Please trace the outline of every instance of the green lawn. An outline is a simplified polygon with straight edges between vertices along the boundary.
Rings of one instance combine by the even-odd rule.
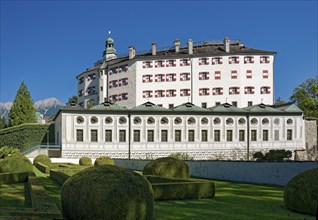
[[[29,206],[29,204],[25,202],[24,183],[17,183],[15,184],[1,184],[0,187],[0,207],[25,207]]]
[[[283,197],[284,188],[280,187],[249,184],[238,183],[219,181],[215,181],[216,193],[215,198],[211,199],[197,200],[169,201],[155,201],[154,220],[179,219],[195,219],[200,220],[221,219],[238,219],[242,220],[251,219],[263,220],[274,219],[281,220],[286,219],[305,220],[314,219],[314,217],[300,214],[288,211],[284,206]],[[35,168],[34,171],[45,188],[61,210],[60,190],[60,186],[51,179],[50,179],[48,174],[44,174]]]

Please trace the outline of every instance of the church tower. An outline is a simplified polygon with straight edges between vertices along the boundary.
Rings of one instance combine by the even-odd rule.
[[[110,60],[115,59],[117,58],[116,53],[116,49],[114,47],[114,41],[110,36],[111,32],[109,31],[108,33],[109,35],[105,43],[105,49],[103,53],[103,57],[106,61]]]

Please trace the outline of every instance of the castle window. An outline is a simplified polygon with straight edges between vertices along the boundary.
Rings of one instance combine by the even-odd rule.
[[[156,93],[156,95],[154,96],[159,97],[165,97],[165,90],[157,90]]]
[[[199,58],[199,65],[208,65],[209,63],[209,58]]]
[[[175,130],[175,142],[181,142],[181,130]]]
[[[166,67],[172,67],[176,66],[176,60],[167,60],[166,63]]]
[[[142,77],[143,83],[145,83],[152,82],[153,80],[152,79],[152,75],[143,75],[143,79]]]
[[[91,117],[90,121],[92,124],[96,124],[98,122],[98,118],[94,116],[92,117]]]
[[[105,130],[105,142],[112,142],[112,130]]]
[[[162,119],[161,117],[161,124],[164,124],[162,125],[168,124],[169,120],[167,117],[163,117]]]
[[[231,142],[232,140],[233,142],[233,131],[231,130],[227,130],[227,141]]]
[[[201,124],[203,125],[207,125],[209,121],[208,118],[205,117],[201,119]]]
[[[216,142],[220,142],[220,130],[214,130],[214,141]]]
[[[251,130],[251,141],[257,141],[257,130]]]
[[[155,119],[153,117],[149,117],[147,120],[147,124],[151,125],[155,123]]]
[[[261,56],[260,59],[260,63],[269,63],[270,61],[270,57],[268,56]]]
[[[275,130],[274,133],[274,139],[275,141],[279,141],[279,130]]]
[[[188,125],[194,125],[196,122],[195,118],[191,117],[188,119]]]
[[[238,64],[239,62],[239,57],[229,57],[229,64]]]
[[[190,80],[190,73],[180,73],[180,81],[186,81]]]
[[[231,73],[231,79],[237,79],[237,70],[232,70]]]
[[[270,87],[268,86],[265,86],[261,87],[261,94],[270,94]]]
[[[158,74],[156,75],[155,76],[155,77],[156,80],[154,81],[159,82],[164,82],[165,80],[165,74]]]
[[[122,93],[122,100],[127,100],[128,98],[128,93]]]
[[[77,124],[83,124],[84,122],[84,118],[81,116],[79,116],[76,118]]]
[[[82,84],[84,81],[84,77],[81,77],[79,80],[79,84]]]
[[[181,89],[180,92],[180,96],[190,96],[190,89]]]
[[[229,89],[229,93],[230,95],[235,94],[240,94],[240,92],[239,87],[230,87]]]
[[[152,91],[143,91],[143,98],[151,98],[152,96]]]
[[[207,108],[207,103],[206,102],[202,102],[201,105],[202,108]]]
[[[239,130],[239,141],[245,141],[245,130]]]
[[[251,121],[251,125],[257,125],[258,124],[258,120],[256,118],[252,118]]]
[[[182,119],[179,117],[177,117],[177,119],[176,117],[174,121],[175,125],[180,125],[182,123]]]
[[[247,79],[251,79],[252,77],[252,70],[246,70],[246,77]]]
[[[92,131],[91,129],[91,142],[97,142],[97,138],[98,140],[97,136],[98,132],[97,134],[97,130],[93,129]]]
[[[217,119],[216,117],[213,121],[214,125],[220,125],[221,121],[221,119],[217,117]]]
[[[200,72],[199,75],[199,80],[208,80],[209,78],[209,72]]]
[[[237,107],[237,101],[233,101],[232,104],[232,106]]]
[[[126,124],[127,123],[127,119],[124,117],[120,117],[119,120],[119,124]]]
[[[78,91],[78,95],[80,98],[83,94],[83,89],[82,89]]]
[[[268,130],[263,130],[263,141],[268,141]]]
[[[254,94],[254,89],[256,88],[251,86],[249,87],[245,87],[244,91],[246,95],[247,94]]]
[[[287,121],[288,126],[289,125],[292,125],[293,123],[293,121],[290,117]]]
[[[174,104],[169,104],[168,107],[170,109],[172,109],[174,106]]]
[[[213,95],[223,95],[223,88],[219,87],[215,87],[217,88],[213,88]]]
[[[212,58],[212,65],[221,64],[223,63],[222,58],[223,57],[214,57],[216,58]]]
[[[207,142],[208,140],[208,130],[201,130],[201,141],[203,142]]]
[[[268,70],[263,70],[263,78],[268,78]]]
[[[194,135],[195,137],[194,133],[195,134],[194,130],[188,130],[188,141],[190,142],[194,142]]]
[[[77,142],[83,142],[83,129],[77,129],[76,132],[76,138]]]
[[[119,130],[119,142],[126,142],[126,130]]]
[[[152,68],[152,61],[144,61],[143,64],[143,68]]]
[[[252,101],[248,101],[248,106],[252,106],[253,104],[253,102]]]
[[[156,61],[156,66],[154,67],[164,67],[164,61],[160,60],[161,61]]]
[[[174,89],[170,90],[166,90],[167,94],[167,97],[172,97],[176,96],[176,90]]]
[[[293,130],[289,129],[287,131],[287,140],[292,140],[292,131]]]
[[[189,66],[190,64],[190,60],[188,59],[180,59],[180,66]]]
[[[167,142],[168,140],[168,130],[161,130],[161,142]]]
[[[134,140],[132,141],[136,142],[140,142],[140,130],[134,130],[133,136]]]
[[[226,118],[226,124],[229,125],[233,125],[234,122],[232,118],[228,118],[227,120]]]
[[[142,120],[140,117],[134,117],[133,122],[133,123],[137,125],[140,124],[141,124]]]
[[[215,80],[217,80],[221,79],[221,72],[219,71],[215,71]]]
[[[252,56],[245,56],[244,58],[244,62],[245,64],[249,64],[254,63],[254,57]]]
[[[148,130],[147,133],[147,141],[150,142],[154,142],[154,130]]]
[[[200,88],[199,90],[199,94],[200,96],[204,96],[209,95],[209,88]]]
[[[268,125],[269,124],[269,120],[266,118],[265,117],[262,121],[262,125]]]

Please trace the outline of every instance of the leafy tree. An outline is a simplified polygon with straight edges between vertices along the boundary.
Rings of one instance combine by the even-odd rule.
[[[182,160],[193,160],[193,157],[192,157],[186,153],[176,152],[177,153],[173,153],[168,156],[170,157]]]
[[[253,154],[253,158],[254,158],[258,161],[282,161],[287,159],[287,160],[292,157],[292,152],[290,150],[286,150],[282,149],[284,150],[269,150],[269,152],[266,152],[265,155],[261,152],[256,152]]]
[[[7,126],[6,121],[4,117],[1,117],[0,120],[0,130],[6,128]]]
[[[293,93],[290,98],[290,100],[296,103],[301,110],[303,110],[305,115],[318,118],[318,77],[314,78],[310,78],[308,79],[303,83],[294,89]]]
[[[76,104],[78,101],[78,97],[74,95],[68,99],[67,105],[72,105],[70,104],[74,103]]]
[[[280,105],[286,104],[287,102],[283,100],[279,97],[278,97],[275,102],[275,105],[279,106]]]
[[[30,92],[27,88],[27,87],[23,81],[20,86],[15,97],[13,104],[11,108],[9,116],[10,116],[9,121],[10,126],[16,126],[25,123],[35,123],[36,121],[34,104],[31,98]]]

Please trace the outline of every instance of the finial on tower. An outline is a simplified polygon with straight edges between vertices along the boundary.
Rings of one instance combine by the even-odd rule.
[[[108,31],[108,37],[110,37],[111,33],[111,31]]]

